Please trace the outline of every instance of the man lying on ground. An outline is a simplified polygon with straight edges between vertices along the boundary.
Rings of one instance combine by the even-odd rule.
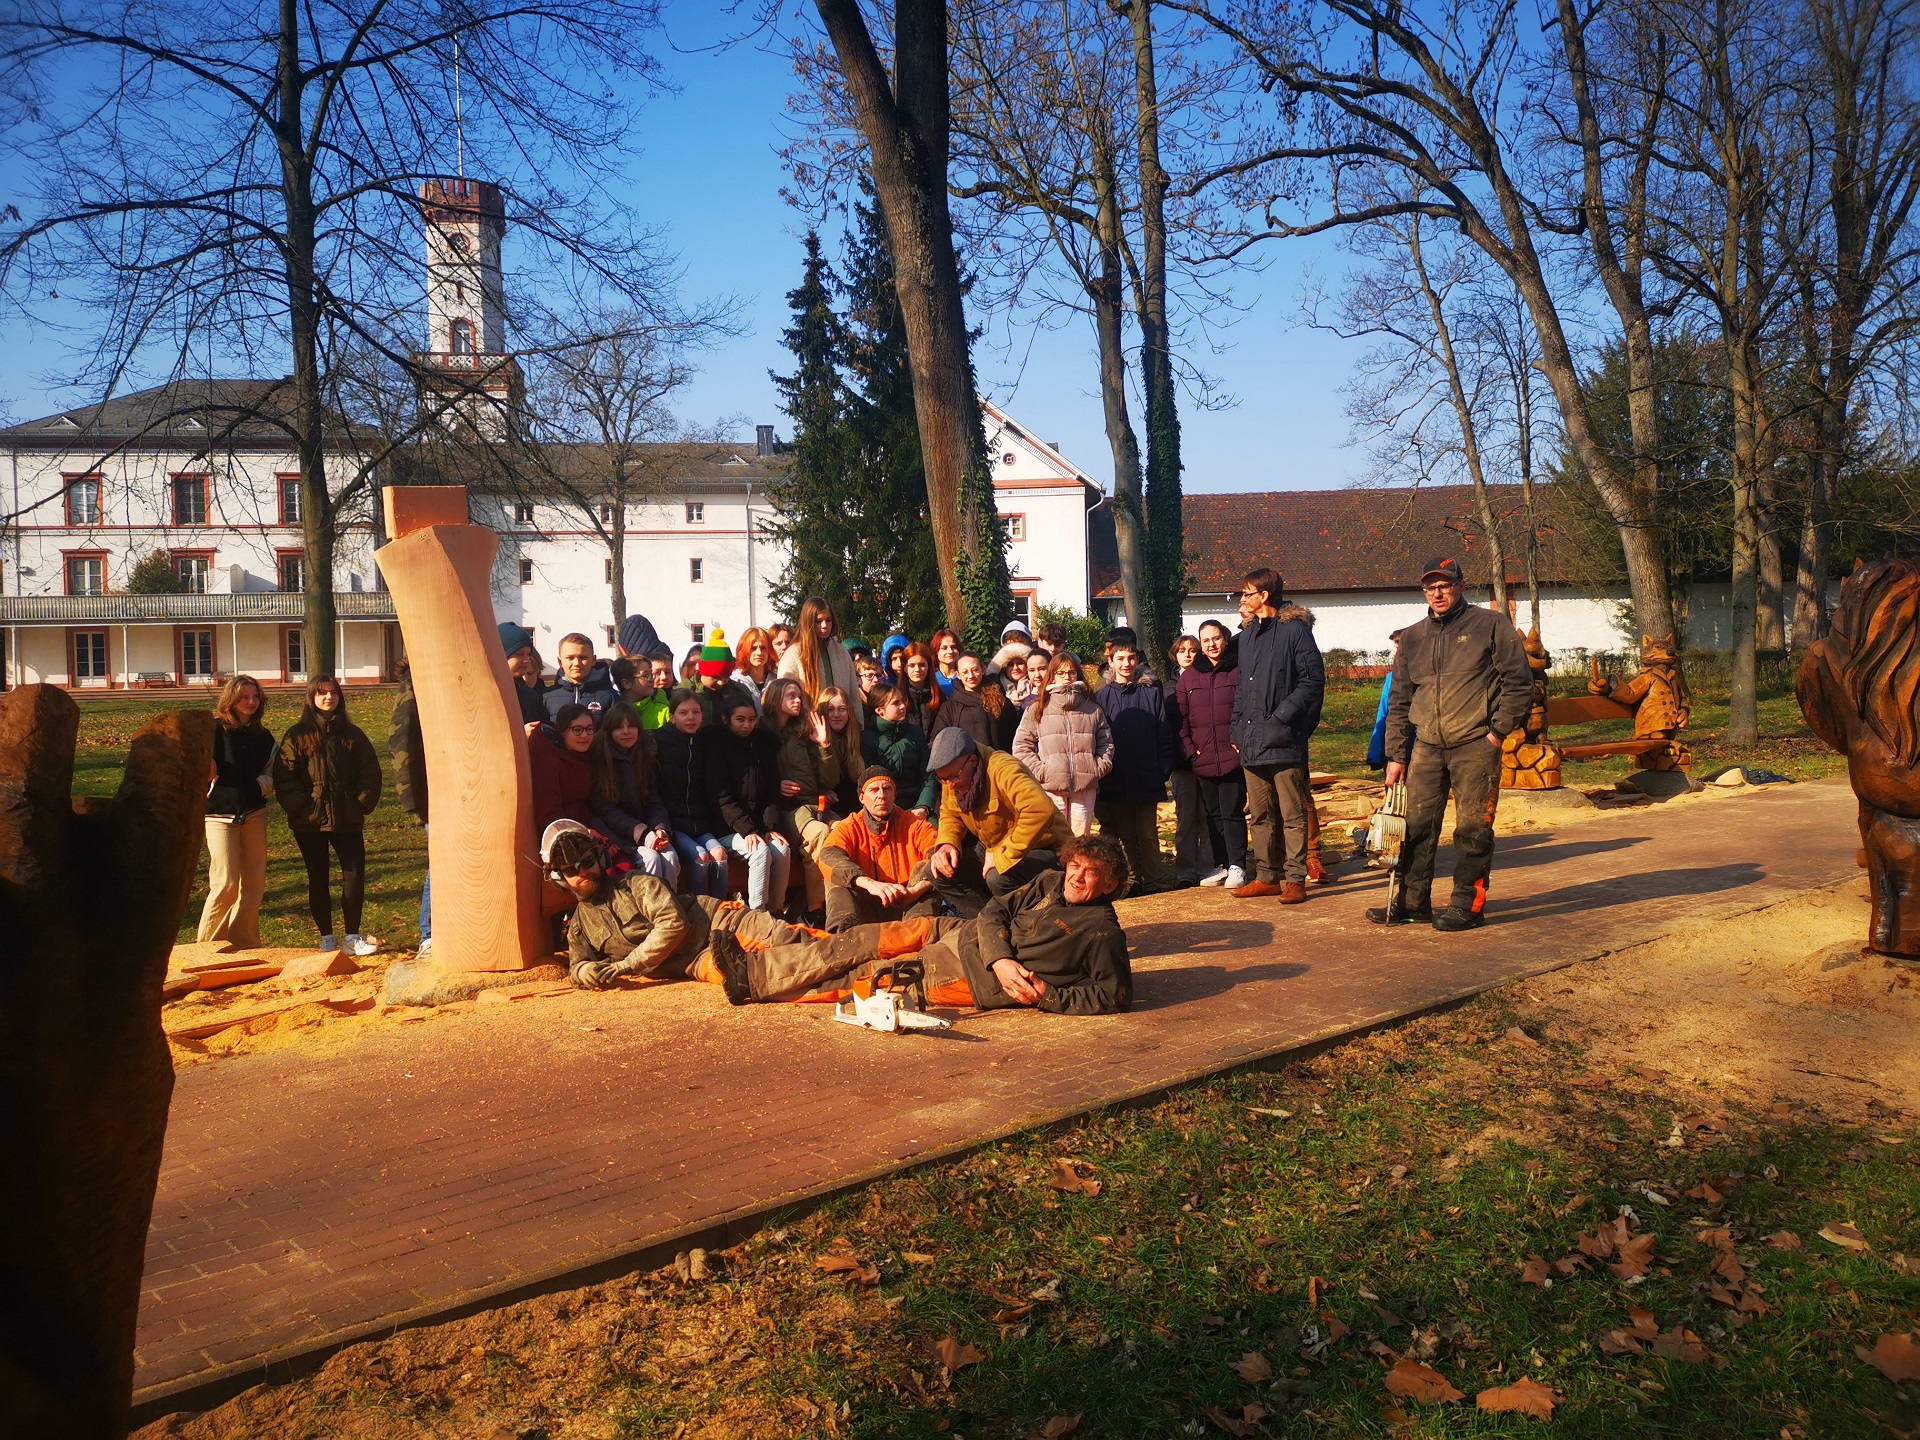
[[[713,897],[676,895],[644,871],[609,876],[606,849],[584,828],[562,820],[543,838],[542,857],[549,876],[579,901],[570,933],[570,975],[580,988],[606,988],[622,975],[686,977],[723,986],[731,1004],[793,999],[843,978],[867,978],[889,961],[919,952],[929,989],[939,1003],[984,1008],[1032,1007],[1056,1013],[1102,1014],[1126,1011],[1131,1004],[1131,974],[1124,935],[1110,902],[1129,880],[1124,851],[1110,836],[1077,837],[1062,846],[1064,867],[990,903],[976,921],[929,917],[860,926],[841,935],[825,935]]]
[[[839,934],[859,925],[934,914],[933,881],[926,863],[939,838],[932,824],[898,805],[896,779],[889,770],[875,765],[862,773],[859,790],[861,809],[832,827],[818,858],[829,879],[825,899],[826,929]]]
[[[1053,1013],[1091,1015],[1125,1012],[1131,1005],[1131,974],[1125,937],[1110,900],[1127,886],[1129,874],[1124,848],[1112,836],[1090,835],[1067,839],[1058,853],[1063,866],[987,903],[975,920],[927,919],[863,926],[825,941],[807,940],[748,951],[741,942],[752,937],[716,931],[710,942],[714,961],[723,970],[744,970],[750,984],[727,989],[731,1001],[743,989],[755,1000],[789,999],[834,982],[871,977],[893,959],[912,952],[899,948],[920,928],[925,936],[918,956],[932,1003],[987,1009],[1026,1006]]]

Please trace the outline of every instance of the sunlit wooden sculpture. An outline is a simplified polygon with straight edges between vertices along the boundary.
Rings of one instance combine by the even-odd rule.
[[[79,709],[63,689],[34,684],[0,696],[0,1088],[8,1099],[0,1179],[0,1435],[50,1440],[124,1435],[132,1402],[135,1328],[144,1256],[174,1078],[160,1017],[162,982],[202,849],[202,817],[212,760],[213,716],[206,712],[156,716],[135,735],[118,792],[111,800],[70,797]]]
[[[1562,753],[1548,738],[1547,671],[1552,661],[1535,627],[1528,632],[1523,642],[1532,676],[1532,701],[1522,727],[1510,733],[1503,741],[1501,787],[1507,789],[1549,790],[1560,788]]]
[[[543,961],[551,943],[541,916],[541,879],[534,847],[530,771],[519,714],[494,618],[489,581],[498,541],[494,531],[469,522],[464,486],[408,486],[384,490],[387,533],[393,538],[375,554],[394,604],[409,656],[433,807],[428,847],[433,893],[433,958],[439,968],[451,971],[507,971]]]
[[[1920,960],[1920,560],[1885,559],[1858,565],[1844,583],[1828,635],[1810,646],[1797,675],[1797,698],[1810,727],[1824,742],[1847,757],[1851,784],[1859,802],[1859,825],[1865,851],[1871,902],[1870,945],[1875,951]]]
[[[1673,636],[1659,638],[1643,635],[1641,645],[1641,670],[1629,682],[1611,682],[1602,673],[1598,659],[1593,662],[1589,693],[1629,708],[1633,718],[1635,739],[1663,742],[1640,753],[1640,763],[1647,770],[1685,770],[1691,767],[1691,751],[1676,737],[1690,720],[1690,696],[1680,669],[1678,649]],[[1566,752],[1569,758],[1576,758],[1572,746]]]

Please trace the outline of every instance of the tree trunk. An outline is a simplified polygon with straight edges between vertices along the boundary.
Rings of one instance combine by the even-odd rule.
[[[1756,477],[1756,498],[1759,511],[1759,549],[1757,643],[1759,650],[1778,652],[1785,650],[1784,591],[1783,558],[1776,503],[1776,477],[1771,463],[1760,463]]]
[[[1164,656],[1182,629],[1186,574],[1181,487],[1181,437],[1171,355],[1167,289],[1165,200],[1170,181],[1160,161],[1156,67],[1152,31],[1152,0],[1121,0],[1133,33],[1143,249],[1138,310],[1142,336],[1142,370],[1147,432],[1146,499],[1148,543],[1147,581],[1149,596],[1143,638],[1153,656]]]
[[[293,368],[294,437],[303,501],[304,592],[302,636],[304,661],[308,676],[335,675],[337,622],[334,579],[335,508],[328,490],[325,463],[325,416],[318,351],[320,305],[316,289],[316,213],[312,193],[312,169],[304,144],[304,84],[299,47],[298,0],[279,0],[277,141],[286,217],[285,271]]]
[[[1142,553],[1141,468],[1138,440],[1128,413],[1123,325],[1124,294],[1120,242],[1120,218],[1114,160],[1110,147],[1099,143],[1095,155],[1095,182],[1099,192],[1098,225],[1099,272],[1089,290],[1095,318],[1104,420],[1113,460],[1114,486],[1112,505],[1121,582],[1128,624],[1141,627],[1148,605]]]
[[[1809,480],[1807,500],[1803,513],[1796,576],[1791,642],[1794,653],[1803,653],[1827,632],[1826,588],[1831,561],[1833,470],[1833,455],[1824,442],[1827,405],[1822,405],[1816,419],[1816,443],[1809,460]]]
[[[1538,529],[1535,502],[1533,467],[1533,430],[1530,373],[1524,365],[1524,348],[1519,357],[1523,362],[1514,371],[1517,458],[1524,509],[1525,575],[1532,633],[1539,635],[1541,624],[1540,601]],[[1524,341],[1524,330],[1519,336]]]
[[[625,484],[623,479],[616,483],[613,511],[608,537],[611,579],[611,602],[615,632],[628,614],[626,588],[624,543],[625,539]]]
[[[958,631],[966,628],[966,606],[960,585],[961,557],[979,562],[984,517],[962,515],[963,481],[980,456],[979,416],[947,192],[947,7],[943,0],[897,0],[895,29],[897,82],[890,84],[856,0],[816,0],[870,151],[873,176],[895,263],[895,282],[906,333],[931,522],[949,625]]]
[[[1509,614],[1507,567],[1502,540],[1489,497],[1479,444],[1476,420],[1466,394],[1443,305],[1426,269],[1417,216],[1408,233],[1409,254],[1428,308],[1462,442],[1462,452],[1473,489],[1476,509],[1487,542],[1492,594],[1497,609]]]
[[[1733,622],[1728,743],[1753,746],[1758,740],[1756,657],[1760,529],[1756,491],[1754,403],[1750,357],[1743,343],[1733,346],[1730,370],[1733,407],[1733,485],[1731,599]]]

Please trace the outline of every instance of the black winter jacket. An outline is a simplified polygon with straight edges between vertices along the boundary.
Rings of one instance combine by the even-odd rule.
[[[243,819],[266,806],[268,800],[259,783],[263,776],[270,778],[276,749],[274,736],[264,725],[253,724],[238,727],[216,726],[213,750],[216,775],[206,801],[206,815],[211,818]]]
[[[779,833],[783,820],[780,791],[779,741],[763,727],[758,726],[744,738],[728,728],[717,728],[708,736],[708,794],[721,831],[745,835]]]
[[[648,829],[671,829],[670,818],[658,786],[658,766],[655,736],[643,731],[634,747],[624,753],[615,748],[612,755],[612,766],[617,782],[617,794],[609,796],[600,794],[597,775],[591,805],[594,827],[613,840],[624,850],[631,853],[635,846],[634,832],[637,827]],[[652,771],[654,783],[643,796],[639,767],[643,765]]]
[[[1281,766],[1307,763],[1309,739],[1320,721],[1325,687],[1324,665],[1306,611],[1297,606],[1287,606],[1274,616],[1254,620],[1237,635],[1238,678],[1232,715],[1233,738],[1244,766]]]
[[[713,813],[708,783],[709,750],[714,732],[704,728],[689,736],[671,723],[652,734],[658,748],[660,793],[673,831],[689,836],[716,835],[722,829]]]
[[[582,682],[577,685],[560,676],[541,696],[545,711],[544,720],[553,721],[564,706],[577,703],[585,706],[592,714],[596,723],[609,707],[621,698],[613,679],[607,661],[596,661]]]
[[[1165,779],[1174,766],[1174,732],[1168,721],[1164,693],[1158,685],[1138,682],[1128,685],[1109,680],[1093,698],[1106,714],[1114,746],[1114,766],[1099,784],[1099,799],[1116,804],[1156,804],[1166,798]]]
[[[309,708],[283,738],[274,760],[273,784],[291,829],[296,831],[357,833],[363,831],[365,818],[376,810],[383,784],[383,767],[367,735],[349,721]]]
[[[1430,615],[1402,633],[1392,672],[1385,740],[1385,759],[1404,763],[1410,758],[1414,741],[1447,748],[1492,734],[1503,737],[1522,724],[1531,703],[1532,677],[1518,632],[1504,613],[1460,601],[1443,618]]]
[[[957,682],[944,698],[936,714],[929,740],[945,729],[958,726],[979,743],[993,749],[1009,751],[1022,714],[1021,708],[1007,699],[997,681],[991,681],[979,692],[968,692]],[[989,713],[984,699],[988,686],[997,692],[1002,704],[998,717]]]

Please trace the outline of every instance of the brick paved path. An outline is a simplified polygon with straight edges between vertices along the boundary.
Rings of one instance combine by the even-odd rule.
[[[1620,812],[1560,831],[1501,839],[1494,875],[1494,924],[1463,938],[1368,927],[1359,912],[1381,900],[1379,877],[1350,878],[1298,909],[1195,890],[1122,906],[1135,957],[1137,1005],[1131,1015],[1080,1020],[1007,1012],[968,1019],[954,1036],[881,1037],[831,1023],[823,1007],[728,1008],[713,988],[691,985],[463,1007],[420,1024],[380,1025],[339,1053],[259,1053],[197,1066],[179,1076],[148,1251],[137,1355],[139,1398],[148,1417],[201,1385],[253,1383],[267,1366],[409,1320],[621,1268],[672,1240],[1035,1122],[1141,1094],[1656,936],[1675,921],[1739,912],[1855,874],[1854,800],[1843,782],[1822,782],[1652,813]]]

